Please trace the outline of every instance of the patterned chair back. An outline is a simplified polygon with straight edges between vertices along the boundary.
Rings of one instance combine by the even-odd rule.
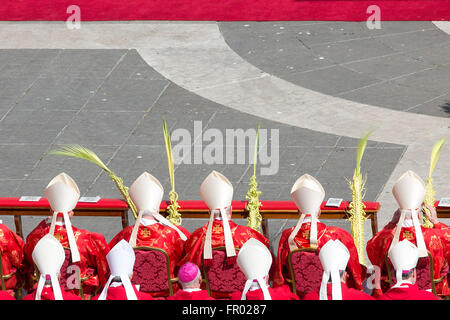
[[[246,280],[244,273],[240,269],[236,262],[227,265],[225,247],[213,248],[212,256],[213,255],[211,266],[205,266],[202,261],[203,276],[206,283],[206,288],[211,297],[220,299],[221,298],[229,298],[234,291],[243,291]],[[235,249],[238,253],[238,248]]]
[[[1,286],[1,290],[6,290],[4,274],[3,269],[3,262],[2,260],[3,258],[1,250],[0,251],[0,276]]]
[[[431,290],[436,296],[435,284],[434,280],[433,265],[433,259],[431,254],[428,250],[428,257],[420,257],[417,264],[416,269],[416,283],[420,291],[421,290]],[[385,260],[385,264],[388,275],[388,282],[391,286],[395,284],[396,280],[395,271],[392,264],[386,253]]]
[[[62,289],[66,291],[70,290],[72,290],[67,287],[67,281],[69,276],[70,278],[70,274],[68,274],[67,270],[72,263],[71,253],[70,249],[65,247],[64,250],[65,255],[65,259],[63,264],[60,270],[60,285]]]
[[[163,292],[168,292],[169,295],[173,295],[172,281],[170,277],[170,263],[168,255],[163,249],[148,247],[135,247],[134,249],[136,257],[134,267],[132,281],[133,285],[139,285],[139,291],[150,293]]]
[[[288,261],[290,276],[291,290],[301,298],[306,294],[310,292],[319,292],[323,273],[323,268],[318,255],[318,250],[314,248],[300,248],[292,251],[288,257]]]
[[[18,280],[16,276],[16,268],[12,266],[10,262],[8,261],[6,257],[5,256],[5,260],[3,260],[3,256],[0,249],[0,276],[1,290],[14,289],[16,288],[17,282]],[[4,271],[4,267],[6,270],[10,269],[10,273],[5,275]]]

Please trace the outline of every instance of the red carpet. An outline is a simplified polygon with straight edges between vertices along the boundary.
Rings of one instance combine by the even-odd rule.
[[[66,21],[70,14],[66,13],[67,7],[74,4],[81,8],[81,21],[136,20],[195,20],[230,21],[254,21],[313,20],[360,21],[366,21],[369,15],[366,11],[369,5],[377,4],[381,10],[381,20],[450,20],[450,0],[424,0],[420,1],[412,0],[408,1],[400,0],[377,0],[371,1],[359,0],[347,1],[343,0],[315,1],[289,0],[1,0],[0,11],[0,20],[18,21],[39,20]]]

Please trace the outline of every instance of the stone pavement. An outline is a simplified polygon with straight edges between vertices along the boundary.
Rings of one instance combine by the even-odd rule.
[[[52,177],[63,171],[74,177],[84,196],[121,197],[108,177],[95,166],[83,160],[44,155],[47,151],[61,144],[76,143],[90,148],[129,185],[145,170],[161,180],[167,194],[169,183],[161,119],[166,118],[171,132],[184,128],[192,138],[187,144],[192,153],[191,163],[177,164],[175,175],[176,187],[180,199],[199,199],[199,185],[211,170],[220,171],[228,177],[235,187],[234,199],[244,199],[252,169],[247,144],[244,151],[237,149],[227,163],[208,164],[204,161],[194,165],[194,152],[203,140],[202,152],[210,142],[204,133],[219,132],[225,137],[227,129],[255,129],[259,121],[268,134],[266,147],[276,173],[257,177],[265,200],[290,200],[289,191],[295,180],[304,173],[312,174],[322,183],[329,197],[351,198],[346,179],[351,177],[354,171],[357,137],[369,130],[368,126],[329,123],[329,119],[341,114],[320,112],[327,127],[320,127],[318,112],[322,106],[335,106],[345,114],[347,108],[365,108],[369,114],[354,114],[355,119],[383,115],[394,120],[401,116],[412,121],[414,131],[424,135],[417,124],[423,121],[430,126],[438,124],[438,133],[448,134],[448,54],[444,54],[450,43],[450,37],[429,22],[391,22],[374,35],[358,23],[332,23],[304,22],[274,23],[237,22],[233,23],[98,23],[85,23],[79,31],[67,30],[62,23],[0,23],[0,127],[2,156],[0,160],[0,196],[40,195]],[[391,195],[383,195],[396,169],[414,147],[408,147],[416,137],[393,137],[382,124],[368,145],[362,166],[368,177],[366,200],[383,200],[382,205],[394,201]],[[119,218],[75,218],[75,225],[103,233],[108,241],[120,230]],[[281,231],[297,222],[280,220],[269,224],[274,251]],[[429,141],[421,141],[423,159],[428,159],[434,136],[430,134]],[[41,219],[28,217],[24,221],[24,234],[28,233]],[[185,221],[184,225],[191,231],[204,224],[205,220]],[[446,171],[443,163],[448,152],[444,150],[435,174],[441,176]],[[438,196],[444,196],[449,187],[438,179]],[[332,220],[324,222],[349,229],[349,222]],[[243,164],[236,164],[240,150],[246,156]],[[423,174],[427,161],[416,170]],[[400,122],[397,130],[402,130],[408,125]],[[225,154],[230,146],[224,143],[222,149]],[[12,220],[4,217],[4,222],[12,226]],[[258,170],[269,166],[260,164]]]
[[[450,96],[449,88],[447,84],[450,79],[450,37],[430,22],[411,21],[399,22],[382,21],[382,29],[369,30],[364,22],[355,23],[341,22],[286,22],[266,23],[248,22],[239,24],[226,22],[220,23],[220,29],[228,45],[237,53],[252,64],[267,72],[305,88],[359,102],[391,109],[444,117],[450,117],[450,107],[448,103]]]

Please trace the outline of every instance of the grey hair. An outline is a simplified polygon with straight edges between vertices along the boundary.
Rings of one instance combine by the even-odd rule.
[[[216,210],[213,210],[214,217],[221,217],[221,214],[219,209],[214,209]],[[229,215],[231,212],[231,205],[229,206],[225,209],[226,214]]]
[[[413,275],[415,268],[412,269],[404,273],[402,273],[402,280],[405,280],[409,278]]]

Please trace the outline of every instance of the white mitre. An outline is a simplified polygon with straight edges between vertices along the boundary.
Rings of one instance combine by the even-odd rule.
[[[350,257],[349,249],[339,240],[330,240],[320,249],[319,256],[324,272],[323,273],[320,291],[320,300],[327,300],[327,284],[329,279],[331,278],[332,284],[332,300],[342,300],[341,278],[340,277],[339,271],[345,271]]]
[[[394,268],[396,271],[396,277],[397,281],[394,287],[400,286],[403,282],[402,275],[404,271],[409,271],[416,267],[419,257],[418,248],[408,240],[404,239],[392,247],[388,255],[389,258],[392,263]]]
[[[49,275],[53,291],[56,300],[63,300],[62,292],[59,284],[58,275],[65,260],[65,255],[63,247],[59,241],[51,234],[47,234],[38,241],[32,252],[32,259],[39,271],[40,275],[35,296],[35,300],[40,300],[42,291],[46,281],[46,277]]]
[[[45,190],[45,195],[53,211],[53,214],[49,234],[54,235],[55,226],[58,213],[62,213],[72,257],[72,262],[76,262],[80,261],[80,256],[74,235],[71,221],[68,215],[76,206],[80,196],[80,192],[78,187],[73,179],[65,173],[61,173],[52,179],[47,186]]]
[[[233,195],[233,187],[229,180],[222,174],[216,171],[212,171],[203,181],[200,187],[200,195],[201,197],[208,207],[210,211],[210,217],[205,237],[204,252],[203,252],[205,260],[212,259],[212,248],[211,243],[212,231],[212,227],[214,220],[214,212],[219,209],[223,223],[226,252],[227,257],[235,257],[236,253],[229,224],[228,218],[226,212],[231,206]]]
[[[135,223],[129,242],[132,247],[136,247],[136,241],[138,229],[144,215],[151,215],[159,222],[172,228],[177,231],[181,239],[185,241],[187,238],[181,230],[180,230],[168,220],[159,213],[160,207],[164,192],[164,190],[159,180],[147,172],[143,172],[132,184],[129,189],[129,195],[132,201],[135,205],[138,211],[138,217]]]
[[[247,279],[241,296],[241,300],[246,300],[246,295],[254,280],[258,281],[259,286],[262,290],[264,296],[264,300],[272,300],[265,280],[268,276],[269,271],[272,264],[272,255],[266,246],[262,243],[254,238],[251,238],[245,242],[238,254],[237,259],[237,264],[245,275]]]
[[[126,241],[122,239],[110,250],[106,257],[109,266],[110,272],[110,276],[98,299],[100,300],[105,300],[107,296],[107,291],[112,281],[116,277],[120,277],[122,283],[125,289],[126,295],[128,300],[137,300],[136,294],[130,280],[130,276],[132,275],[135,261],[135,254],[133,249],[130,244]]]
[[[422,204],[425,198],[426,190],[425,184],[421,178],[412,171],[408,170],[396,181],[393,187],[392,192],[399,206],[401,212],[392,243],[389,250],[399,242],[400,232],[405,218],[409,217],[412,219],[415,230],[417,246],[420,257],[425,257],[428,255],[419,219],[419,212],[420,214]]]
[[[296,205],[301,213],[300,217],[295,228],[288,238],[289,246],[291,251],[297,248],[294,239],[301,227],[306,216],[310,214],[311,218],[310,243],[312,247],[317,247],[317,220],[321,205],[325,196],[325,191],[319,181],[307,174],[304,174],[295,182],[291,190],[291,196]]]

